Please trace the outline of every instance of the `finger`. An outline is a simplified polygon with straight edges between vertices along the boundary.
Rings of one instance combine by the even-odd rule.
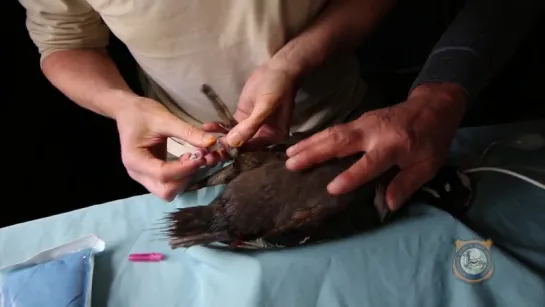
[[[204,131],[198,128],[183,121],[172,114],[169,114],[157,123],[156,128],[160,134],[167,136],[176,137],[185,141],[186,141],[194,146],[204,148],[209,146],[213,144],[216,140],[215,136]]]
[[[221,149],[214,152],[217,156],[218,161],[217,159],[214,164],[214,165],[221,162],[231,159],[231,157],[227,151],[223,149]]]
[[[155,178],[159,182],[164,183],[177,180],[189,176],[193,174],[202,166],[207,163],[203,155],[199,158],[194,158],[192,157],[187,160],[181,161],[182,160],[175,161],[163,162],[156,174],[151,173],[150,177]]]
[[[148,150],[143,149],[137,151],[124,160],[126,168],[159,182],[164,183],[184,177],[193,173],[206,162],[202,154],[194,158],[187,158],[170,161],[165,161],[154,157]]]
[[[333,195],[338,195],[346,193],[372,180],[389,169],[394,163],[392,156],[389,151],[384,151],[374,150],[362,155],[364,156],[350,167],[350,168],[339,175],[327,186],[328,192]]]
[[[364,150],[361,147],[362,141],[361,134],[346,125],[340,125],[328,129],[298,143],[287,150],[289,158],[286,162],[286,167],[291,170],[301,170],[336,157],[344,157]]]
[[[404,169],[395,176],[389,184],[386,190],[386,202],[392,211],[399,209],[419,188],[434,177],[437,171],[437,167],[432,163],[427,161],[414,165],[408,168]]]
[[[219,138],[218,140],[221,144],[221,146],[217,146],[213,151],[209,151],[209,152],[213,152],[217,154],[220,158],[220,162],[223,161],[231,159],[232,157],[231,155],[236,153],[231,152],[234,150],[227,143],[225,139],[226,138]],[[233,151],[237,151],[239,150],[235,150]]]
[[[204,123],[201,128],[202,128],[203,131],[210,133],[216,133],[227,134],[229,130],[220,123],[216,122],[207,122],[209,123]]]
[[[129,175],[136,181],[143,185],[149,192],[158,197],[170,203],[176,196],[179,191],[183,191],[188,184],[190,180],[187,178],[179,179],[181,180],[172,181],[166,184],[162,184],[157,182],[150,178],[138,173],[129,171]]]
[[[195,158],[195,153],[191,154],[192,153],[188,153],[184,154],[178,158],[178,160],[183,161],[191,160],[200,159],[202,156],[203,155],[199,152]],[[129,175],[134,179],[138,181],[139,180],[135,178],[142,178],[143,175],[140,173],[132,170],[128,170]]]
[[[207,152],[206,151],[202,149],[199,149],[191,153],[187,153],[185,154],[181,157],[180,158],[182,161],[187,160],[199,160],[203,159]],[[185,157],[187,156],[188,158]]]
[[[327,141],[332,141],[340,145],[344,145],[349,142],[358,140],[359,141],[363,141],[363,134],[357,126],[353,125],[353,123],[348,123],[346,124],[341,124],[330,127],[320,132],[316,133],[309,137],[298,142],[287,149],[286,153],[288,157],[292,157],[309,148],[316,146],[316,144],[323,143]]]
[[[182,192],[187,186],[190,180],[189,176],[181,179],[172,181],[166,183],[152,182],[150,192],[160,198],[168,202],[170,202],[174,200],[178,193]]]
[[[249,117],[251,113],[251,109],[243,108],[246,106],[253,106],[253,101],[246,97],[241,96],[240,99],[239,103],[235,112],[233,116],[239,123]]]
[[[278,106],[274,111],[265,121],[254,136],[254,138],[261,136],[272,139],[277,140],[283,140],[289,135],[290,125],[292,115],[293,103],[290,103],[290,99],[283,98],[283,101],[279,101]],[[291,101],[293,101],[294,97],[290,97]]]
[[[223,158],[222,159],[221,153],[217,151],[213,151],[206,154],[204,157],[206,161],[206,165],[208,166],[212,166],[217,164],[217,163],[221,162]]]
[[[276,144],[286,139],[287,135],[282,133],[278,131],[273,131],[270,127],[262,126],[254,136],[254,137],[244,144],[243,147],[246,150],[254,150],[266,147],[273,144]]]
[[[203,150],[198,150],[192,153],[186,153],[179,157],[178,160],[184,163],[187,163],[184,161],[193,160],[200,160],[204,157],[205,153]],[[177,179],[176,177],[175,179]]]
[[[229,145],[237,148],[241,146],[255,135],[259,129],[263,124],[268,117],[272,114],[276,107],[276,103],[271,101],[266,101],[265,100],[256,102],[250,116],[243,120],[237,125],[229,131],[226,138]]]
[[[289,158],[286,162],[286,166],[289,170],[296,171],[302,170],[323,162],[333,158],[337,156],[337,152],[340,148],[336,147],[333,141],[327,140],[323,142],[315,144],[313,147],[309,147],[304,150],[300,152],[296,155]]]
[[[309,148],[311,148],[317,144],[322,143],[326,140],[327,140],[327,136],[331,133],[327,131],[329,130],[325,130],[320,132],[319,132],[307,138],[302,140],[291,146],[286,150],[286,153],[288,157],[293,157]]]

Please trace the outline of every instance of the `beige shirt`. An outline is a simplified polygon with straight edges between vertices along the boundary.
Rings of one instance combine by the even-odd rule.
[[[292,38],[302,31],[319,13],[328,4],[327,0],[165,0],[158,1],[144,0],[19,0],[27,10],[27,28],[43,59],[55,51],[68,49],[105,47],[108,42],[109,28],[128,48],[141,68],[146,94],[162,103],[172,112],[184,120],[197,126],[203,122],[219,120],[218,116],[200,91],[202,83],[209,83],[227,104],[231,112],[235,111],[238,98],[247,79],[255,68],[270,58]],[[340,121],[362,101],[366,88],[359,76],[359,67],[356,56],[351,55],[331,59],[303,81],[295,102],[292,131],[301,131],[321,127]],[[169,152],[180,151],[172,149],[175,144],[169,143]]]

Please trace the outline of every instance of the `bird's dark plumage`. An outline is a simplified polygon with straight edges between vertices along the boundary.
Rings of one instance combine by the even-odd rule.
[[[349,228],[341,234],[348,235],[347,231],[357,231],[380,224],[381,220],[377,210],[373,205],[377,180],[341,196],[333,196],[328,193],[326,187],[330,181],[356,161],[357,157],[332,160],[302,172],[288,171],[285,166],[286,157],[283,151],[263,150],[262,151],[241,153],[231,165],[230,176],[223,176],[215,184],[227,184],[223,192],[209,206],[181,209],[171,214],[171,243],[173,247],[224,241],[233,244],[261,239],[276,245],[295,245],[306,238],[319,232],[323,233],[328,223]],[[210,178],[218,178],[213,175],[203,181],[210,182]]]
[[[190,186],[187,190],[194,190],[213,185],[226,184],[225,189],[209,206],[185,208],[170,213],[168,217],[169,223],[167,231],[172,248],[222,242],[235,246],[241,246],[251,248],[261,248],[277,246],[291,246],[343,237],[377,226],[386,218],[387,210],[383,200],[384,187],[396,173],[398,169],[393,169],[374,180],[348,193],[338,196],[331,196],[326,189],[327,184],[361,157],[357,155],[340,159],[334,159],[300,172],[289,171],[285,166],[286,156],[285,152],[286,144],[279,144],[270,147],[248,152],[242,151],[235,157],[232,164]],[[287,144],[296,141],[294,137],[287,140]],[[211,88],[206,86],[206,91],[210,92]]]

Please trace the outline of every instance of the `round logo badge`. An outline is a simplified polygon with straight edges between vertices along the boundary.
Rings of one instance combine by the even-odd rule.
[[[473,241],[456,241],[456,252],[453,265],[455,276],[467,282],[479,282],[487,279],[491,277],[493,270],[493,265],[491,251],[492,242],[489,240],[483,242],[481,241],[471,240]]]

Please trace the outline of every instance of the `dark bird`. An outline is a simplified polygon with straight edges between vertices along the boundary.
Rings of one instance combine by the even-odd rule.
[[[303,135],[293,135],[283,143],[260,149],[235,151],[227,147],[234,161],[222,169],[194,183],[186,191],[196,190],[204,187],[225,184],[224,190],[210,205],[178,209],[168,215],[166,232],[171,248],[185,247],[221,242],[233,247],[250,248],[286,247],[341,238],[366,230],[377,227],[389,217],[390,213],[384,201],[384,188],[397,172],[397,168],[392,169],[376,179],[348,193],[338,196],[329,195],[326,188],[327,184],[361,157],[361,154],[329,161],[300,172],[288,171],[284,164],[287,159],[285,152],[287,147],[303,137]],[[228,128],[236,124],[224,104],[209,86],[203,85],[202,91],[211,101],[222,119],[224,125]],[[429,198],[430,193],[423,193]]]

